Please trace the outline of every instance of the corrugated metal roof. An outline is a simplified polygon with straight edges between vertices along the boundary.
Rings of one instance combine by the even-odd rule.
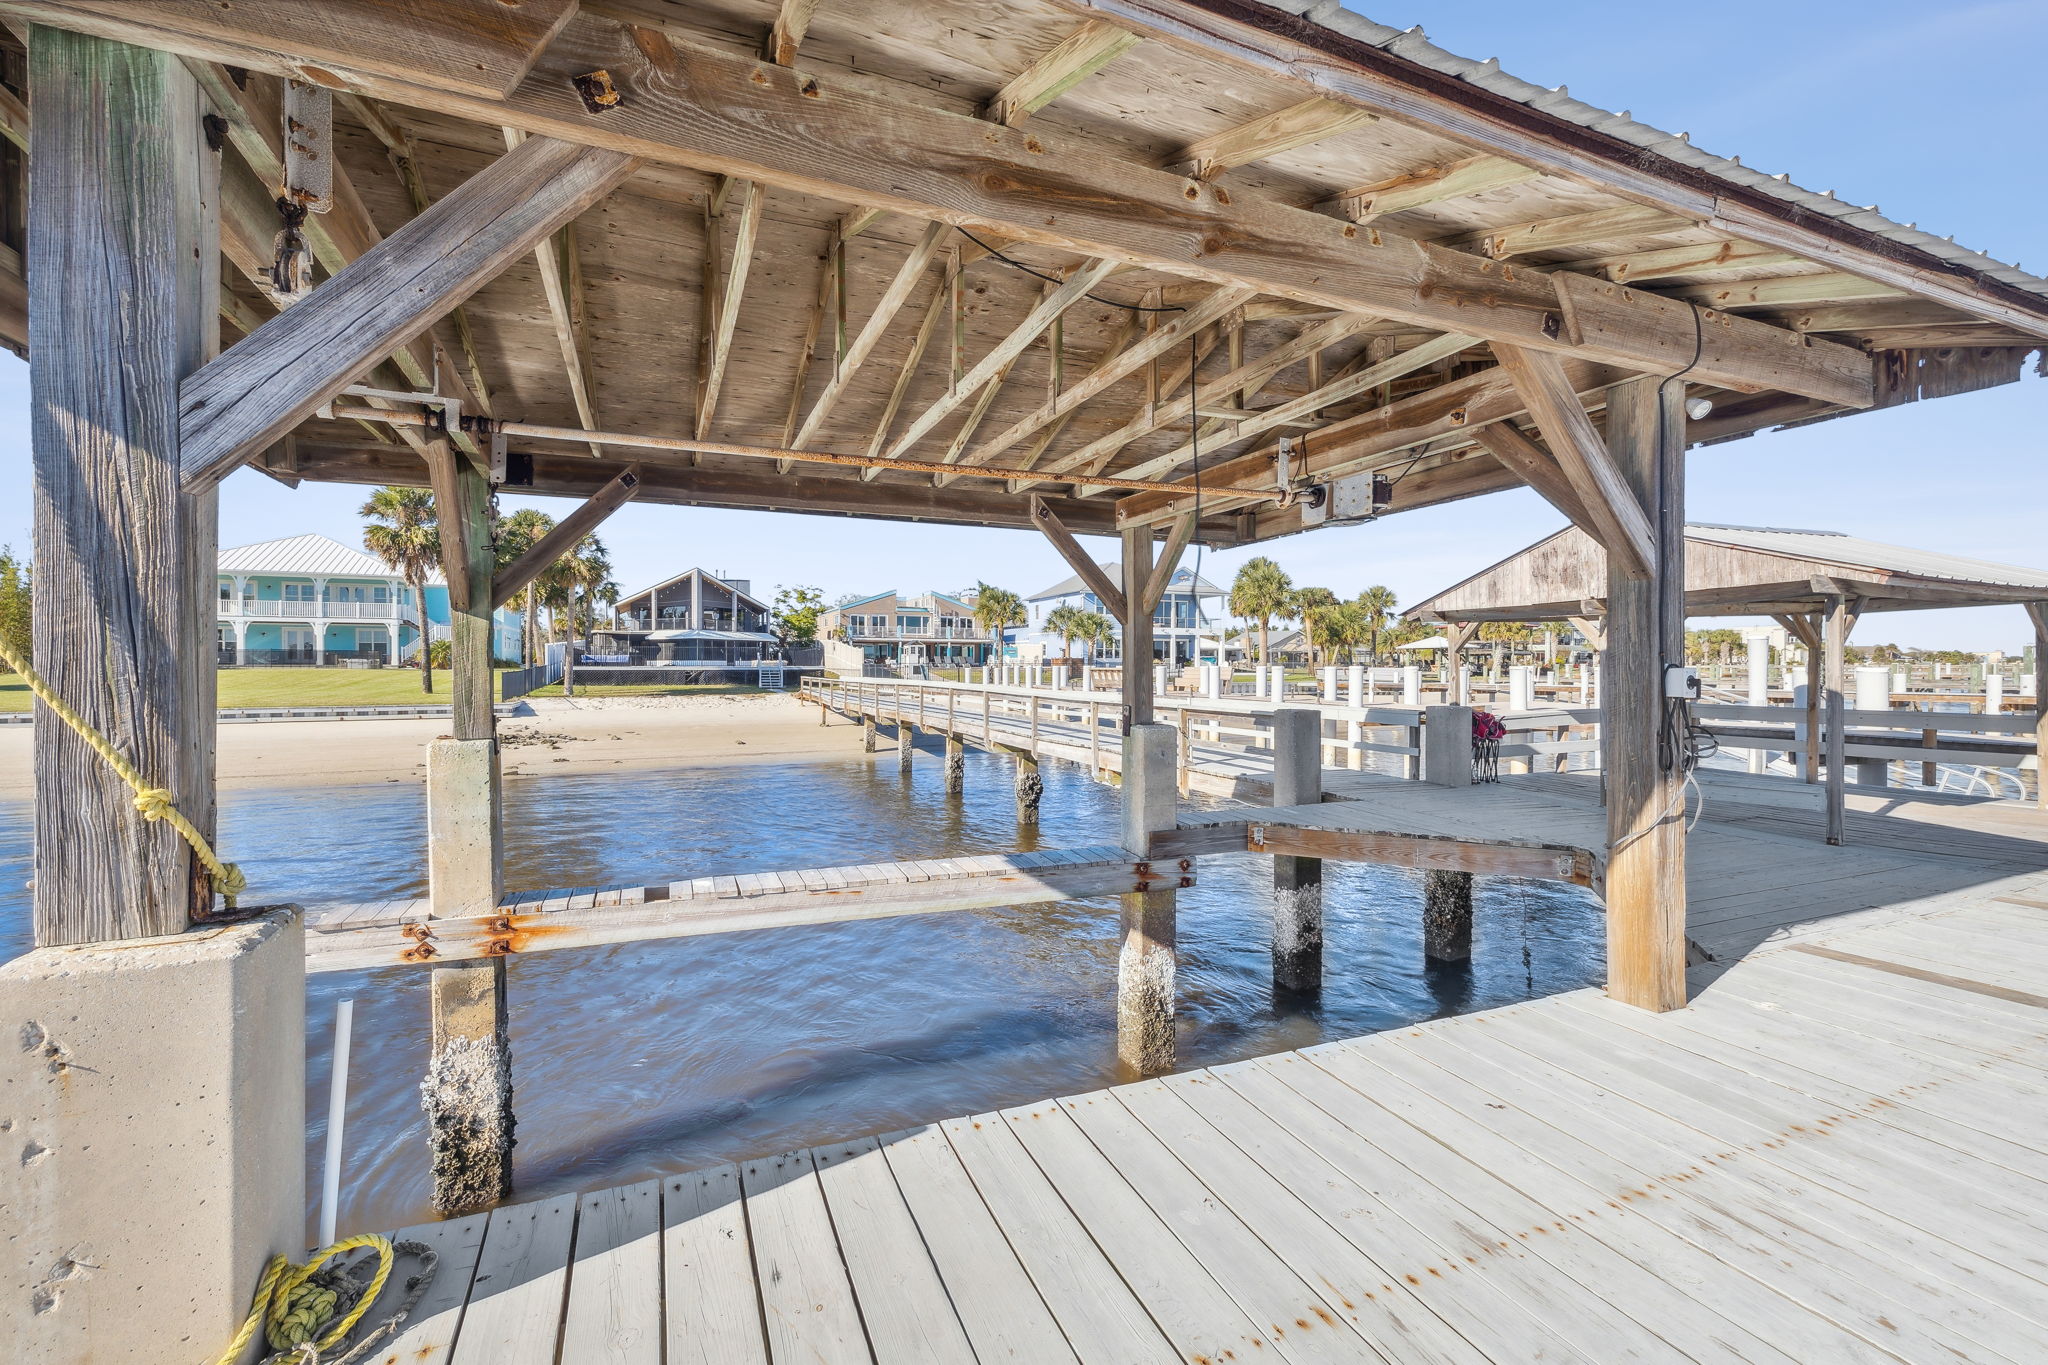
[[[1688,539],[1735,546],[1794,557],[1815,559],[1848,568],[1999,587],[2048,589],[2048,572],[1873,541],[1839,532],[1689,523],[1686,529]]]
[[[1609,111],[1570,97],[1566,87],[1544,88],[1504,72],[1495,58],[1475,62],[1431,44],[1420,25],[1401,31],[1345,9],[1334,0],[1262,0],[1276,8],[1526,106],[1601,133],[1815,214],[1899,243],[2035,295],[2048,297],[2048,280],[1980,252],[1884,216],[1876,205],[1858,206],[1840,201],[1831,190],[1817,193],[1791,183],[1789,173],[1767,174],[1693,146],[1688,133],[1674,135],[1633,119],[1628,111]]]
[[[1077,574],[1031,596],[1026,600],[1034,602],[1075,595],[1090,591]],[[1186,590],[1195,577],[1190,569],[1179,568],[1169,582],[1168,590]],[[1110,561],[1099,566],[1113,581],[1121,582],[1121,561]],[[1198,592],[1199,596],[1222,596],[1223,592],[1207,580],[1201,579]]]
[[[224,549],[218,553],[218,570],[224,573],[255,573],[331,577],[372,577],[400,581],[400,576],[377,557],[319,534],[310,533]],[[444,581],[438,571],[426,580],[433,585]]]

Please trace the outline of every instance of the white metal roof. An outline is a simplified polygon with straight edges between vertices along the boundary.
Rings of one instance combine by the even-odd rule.
[[[218,570],[223,573],[248,574],[252,573],[326,577],[370,577],[400,582],[402,577],[377,557],[316,533],[311,533],[222,549],[218,557]],[[442,583],[439,572],[429,575],[428,583]]]
[[[2032,294],[2048,297],[2048,280],[1945,238],[1884,216],[1877,205],[1859,206],[1840,201],[1831,190],[1817,193],[1792,183],[1788,172],[1771,175],[1692,145],[1689,132],[1674,135],[1633,119],[1629,111],[1609,111],[1570,97],[1566,87],[1546,88],[1504,73],[1496,57],[1478,61],[1446,51],[1430,42],[1420,24],[1404,31],[1378,23],[1342,7],[1338,0],[1261,0],[1267,4],[1505,98],[1785,202],[1800,209],[1916,249]]]
[[[1869,540],[1839,532],[1704,524],[1687,524],[1687,539],[1744,547],[1787,556],[1814,559],[1853,568],[1990,586],[2048,589],[2048,571],[1974,559]]]

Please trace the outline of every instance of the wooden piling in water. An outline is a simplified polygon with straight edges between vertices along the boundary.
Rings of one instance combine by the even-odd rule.
[[[1471,953],[1473,893],[1473,874],[1469,872],[1431,869],[1424,872],[1422,925],[1425,958],[1431,962],[1456,963],[1469,960]]]
[[[915,727],[907,721],[899,719],[896,726],[899,774],[907,779],[912,773],[916,736]]]
[[[944,766],[944,792],[948,795],[960,795],[964,790],[965,745],[959,735],[950,731],[945,735]]]
[[[1321,987],[1323,938],[1322,859],[1286,855],[1274,855],[1271,943],[1273,977],[1276,990],[1311,995]],[[1320,711],[1285,707],[1272,715],[1274,758],[1272,805],[1297,806],[1321,802]]]
[[[429,746],[427,795],[430,915],[437,918],[474,916],[494,910],[502,894],[501,778],[492,703],[491,606],[495,563],[491,540],[490,489],[486,474],[443,440],[427,449],[441,530],[443,563],[450,596],[452,735]],[[501,1202],[511,1194],[514,1120],[505,961],[495,959],[435,966],[430,973],[430,1055],[421,1097],[428,1117],[434,1208],[447,1217],[474,1212]]]
[[[1039,812],[1043,789],[1039,759],[1035,752],[1023,750],[1011,750],[1015,763],[1014,789],[1017,821],[1020,827],[1035,828],[1039,822]]]
[[[877,752],[877,722],[875,716],[871,713],[863,716],[863,748],[865,752],[872,753]]]

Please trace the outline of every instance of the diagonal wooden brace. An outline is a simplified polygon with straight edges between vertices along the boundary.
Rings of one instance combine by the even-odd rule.
[[[497,574],[492,585],[492,610],[502,608],[546,568],[569,551],[639,490],[640,480],[637,467],[628,467],[562,520],[511,564]]]
[[[629,175],[639,162],[625,154],[532,137],[337,273],[298,305],[265,323],[237,345],[185,379],[180,389],[181,477],[187,491],[204,491],[329,401],[366,369],[398,349]]]
[[[1031,500],[1031,519],[1118,622],[1127,622],[1129,618],[1124,593],[1083,548],[1073,534],[1061,521],[1042,497],[1034,495]]]

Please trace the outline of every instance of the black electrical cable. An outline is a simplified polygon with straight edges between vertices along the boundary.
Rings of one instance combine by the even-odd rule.
[[[1693,721],[1686,699],[1661,696],[1663,720],[1659,728],[1659,762],[1661,771],[1690,774],[1702,760],[1718,752],[1718,743]],[[1683,402],[1683,377],[1697,367],[1703,355],[1703,325],[1699,308],[1691,309],[1695,328],[1694,351],[1687,365],[1660,383],[1655,396],[1654,499],[1658,531],[1667,524],[1670,492],[1666,479],[1667,405],[1664,399],[1666,386],[1676,383]],[[1656,633],[1660,654],[1669,632],[1668,594],[1659,585],[1656,595]],[[1659,669],[1658,688],[1663,691],[1671,664],[1666,661]],[[1679,529],[1682,544],[1683,525]],[[1660,578],[1662,550],[1660,546]]]
[[[1061,277],[1041,270],[1006,255],[963,228],[955,226],[955,230],[983,249],[991,258],[1047,283],[1056,284],[1067,283]],[[1133,304],[1087,293],[1082,296],[1103,305],[1140,313],[1188,312],[1185,306],[1171,305],[1157,307]]]

